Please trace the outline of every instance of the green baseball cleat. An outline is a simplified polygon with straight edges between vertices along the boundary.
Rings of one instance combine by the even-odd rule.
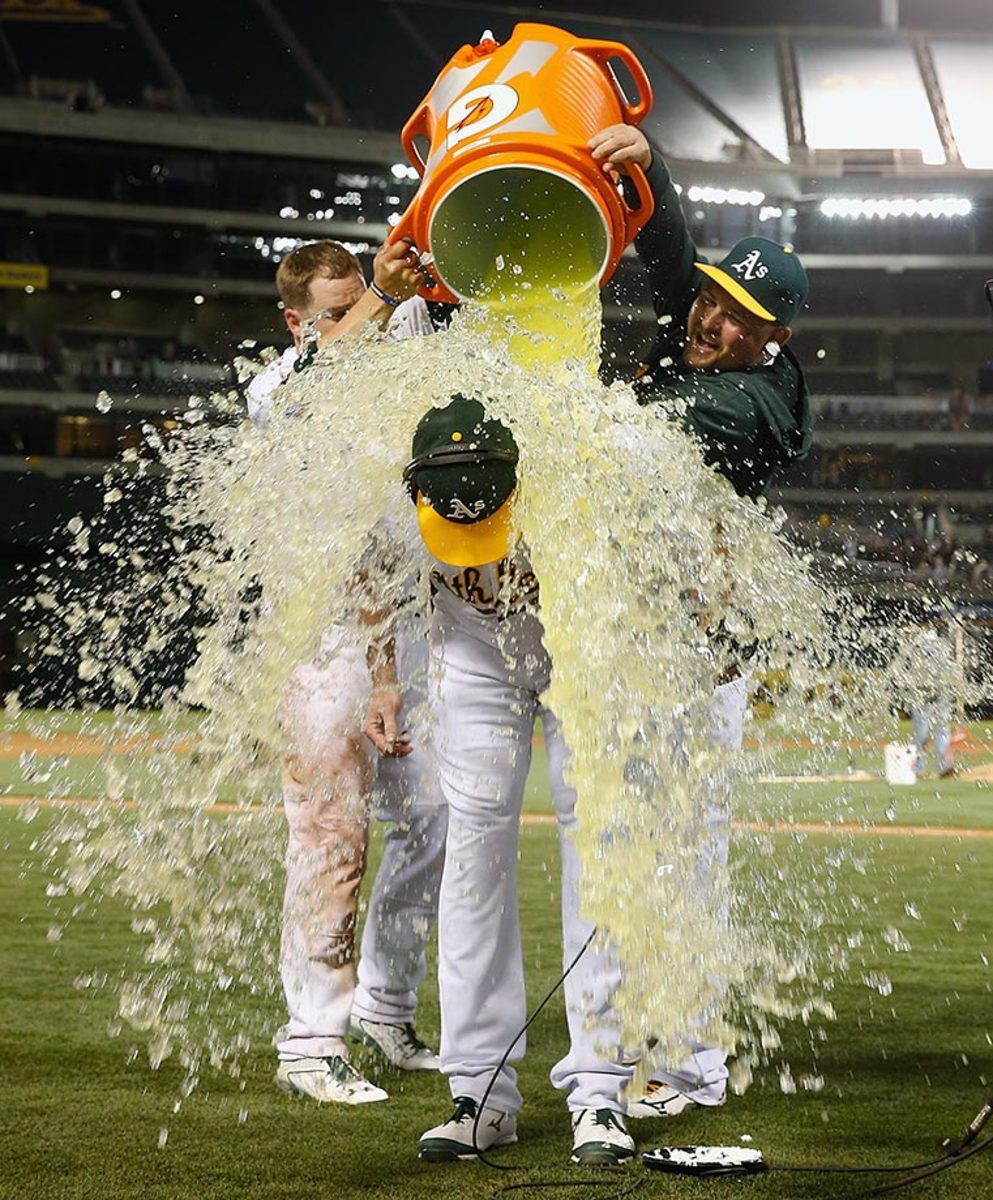
[[[425,1132],[419,1140],[418,1157],[423,1161],[439,1163],[475,1159],[478,1152],[517,1142],[516,1115],[484,1106],[479,1120],[474,1144],[473,1133],[478,1107],[476,1101],[468,1097],[456,1097],[454,1113],[446,1122]]]
[[[572,1113],[573,1145],[570,1163],[592,1166],[616,1166],[633,1158],[635,1153],[635,1142],[627,1129],[622,1115],[609,1109],[583,1109]]]
[[[355,1105],[384,1101],[388,1099],[387,1093],[366,1079],[341,1055],[325,1057],[300,1057],[280,1061],[276,1076],[276,1083],[279,1089],[289,1094],[309,1098],[321,1103],[337,1103]]]
[[[352,1040],[376,1050],[393,1066],[406,1071],[427,1070],[438,1070],[440,1065],[438,1056],[417,1036],[412,1023],[388,1023],[353,1017],[350,1025],[349,1034]]]

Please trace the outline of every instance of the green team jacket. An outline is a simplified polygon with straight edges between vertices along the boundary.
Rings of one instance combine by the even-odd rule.
[[[653,146],[653,162],[646,174],[656,202],[654,214],[636,239],[636,247],[647,270],[657,315],[671,319],[662,325],[645,362],[650,374],[638,385],[640,403],[669,403],[678,398],[686,404],[680,419],[702,442],[706,462],[727,478],[738,494],[755,498],[766,491],[773,476],[794,461],[807,457],[812,440],[812,422],[807,388],[800,364],[785,346],[771,365],[722,372],[687,369],[681,361],[688,314],[702,279],[693,264],[701,258],[691,238],[665,162]]]

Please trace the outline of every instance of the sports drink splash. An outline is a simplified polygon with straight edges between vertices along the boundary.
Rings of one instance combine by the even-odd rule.
[[[120,1013],[132,1027],[147,1031],[153,1064],[179,1053],[191,1088],[208,1065],[236,1073],[254,1038],[267,1042],[277,1017],[276,925],[282,836],[271,764],[285,751],[277,715],[291,671],[314,654],[329,624],[354,622],[353,576],[374,528],[402,526],[409,513],[400,482],[413,430],[424,411],[459,392],[485,396],[488,410],[512,426],[522,455],[516,516],[540,582],[542,620],[555,671],[546,701],[564,723],[579,802],[586,913],[615,947],[626,973],[617,1009],[625,1044],[638,1049],[653,1038],[655,1059],[677,1061],[689,1040],[739,1047],[743,1069],[775,1047],[774,1017],[817,1012],[815,960],[806,932],[817,889],[790,885],[790,865],[747,850],[736,888],[705,867],[715,825],[740,781],[740,761],[714,747],[707,727],[717,661],[693,614],[701,607],[762,643],[768,666],[788,665],[807,721],[822,717],[815,685],[823,682],[824,659],[816,648],[825,598],[781,539],[775,521],[703,467],[697,448],[674,423],[638,406],[628,386],[602,387],[596,375],[601,316],[598,291],[648,213],[647,188],[636,179],[642,205],[633,210],[584,148],[596,128],[646,113],[651,89],[626,47],[585,41],[545,26],[522,25],[502,48],[491,39],[459,51],[406,128],[405,144],[429,137],[417,200],[398,228],[430,255],[438,294],[470,297],[449,332],[390,345],[372,334],[336,344],[285,385],[285,400],[266,432],[239,423],[219,429],[192,417],[162,455],[169,474],[172,555],[165,605],[146,615],[147,636],[130,645],[110,636],[143,601],[138,579],[115,592],[95,618],[85,596],[65,606],[65,637],[85,647],[89,677],[137,681],[195,587],[213,618],[202,634],[197,664],[166,722],[176,725],[194,704],[204,710],[195,763],[169,746],[150,756],[108,755],[103,795],[137,800],[135,811],[108,804],[62,826],[69,854],[61,885],[78,897],[104,888],[139,911],[147,961],[125,977]],[[367,582],[387,610],[420,550],[400,534],[391,570]],[[608,69],[611,58],[625,62],[640,91],[636,103],[627,102]],[[127,686],[120,686],[119,732],[144,728]],[[231,821],[211,811],[222,797],[247,815]],[[257,997],[270,998],[270,1026],[258,1023]],[[734,999],[744,1000],[737,1029],[725,1017]],[[799,982],[800,998],[784,996],[784,981]]]

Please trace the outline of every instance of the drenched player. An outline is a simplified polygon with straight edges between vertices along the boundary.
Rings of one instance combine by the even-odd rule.
[[[699,439],[704,458],[740,495],[755,497],[765,492],[775,474],[808,454],[813,430],[808,395],[801,366],[787,346],[792,322],[805,304],[809,282],[794,249],[757,236],[740,240],[716,267],[700,260],[664,159],[637,127],[617,124],[601,131],[588,143],[595,159],[622,172],[633,162],[645,171],[655,199],[655,212],[635,241],[647,271],[659,324],[659,332],[637,375],[640,403],[659,405],[664,416],[673,416]],[[672,1116],[693,1107],[724,1104],[728,1073],[724,1051],[699,1045],[694,1054],[668,1072],[656,1071],[643,1096],[628,1103],[629,1116]],[[717,679],[712,710],[714,739],[731,750],[741,748],[747,693],[746,668],[732,655]],[[710,868],[722,867],[727,858],[726,812],[715,811],[709,815],[715,843]],[[720,627],[712,632],[728,661],[728,642]]]
[[[573,834],[577,826],[575,791],[563,778],[567,752],[559,721],[541,702],[553,667],[543,644],[537,581],[514,531],[510,504],[516,485],[517,446],[509,428],[486,414],[480,401],[457,396],[445,407],[431,409],[418,424],[405,477],[431,563],[434,604],[431,629],[435,750],[438,773],[449,807],[449,831],[439,910],[439,984],[442,1013],[441,1062],[455,1105],[449,1118],[420,1137],[419,1157],[430,1162],[451,1162],[515,1142],[517,1113],[523,1103],[514,1066],[525,1050],[522,1038],[497,1072],[497,1067],[525,1021],[525,991],[516,890],[516,870],[521,811],[535,723],[540,716],[548,760],[550,792],[560,834],[564,958],[577,956],[594,928],[580,913],[579,893],[581,866]],[[625,1126],[623,1093],[633,1069],[623,1061],[609,1003],[619,979],[618,963],[609,953],[588,950],[564,981],[570,1048],[552,1070],[552,1083],[566,1094],[573,1130],[572,1162],[612,1165],[633,1157],[634,1143]],[[374,731],[380,722],[374,704],[369,728],[381,751],[389,747]]]
[[[323,1102],[359,1104],[387,1099],[387,1093],[364,1078],[349,1061],[346,1037],[374,1046],[392,1065],[405,1070],[437,1069],[438,1060],[413,1030],[417,988],[425,973],[425,944],[436,916],[445,831],[445,809],[432,765],[428,730],[412,729],[412,747],[397,742],[377,766],[359,726],[371,685],[365,650],[355,630],[343,626],[327,631],[316,660],[299,668],[290,682],[281,717],[287,739],[282,795],[289,828],[280,969],[290,1018],[277,1034],[279,1088]],[[384,247],[375,258],[373,284],[366,289],[358,260],[342,245],[327,241],[305,244],[282,259],[276,279],[293,345],[249,385],[247,399],[252,422],[265,427],[279,401],[279,387],[292,371],[305,366],[318,336],[330,340],[373,321],[395,338],[434,331],[426,303],[412,294],[422,278],[406,243]],[[369,808],[389,824],[364,930],[356,985],[354,942],[359,887],[364,872]],[[423,645],[401,638],[400,655],[409,708],[417,705],[417,679],[427,671]],[[383,704],[399,711],[399,692],[393,676],[372,681],[389,692]]]
[[[580,865],[573,840],[576,794],[562,776],[567,753],[557,719],[540,704],[553,667],[542,644],[537,585],[521,545],[509,543],[507,510],[514,487],[515,447],[507,429],[487,417],[478,402],[457,397],[445,408],[430,411],[418,427],[406,477],[434,565],[435,605],[431,630],[439,682],[435,708],[437,769],[449,803],[449,839],[440,904],[439,968],[442,1010],[442,1070],[448,1075],[455,1106],[448,1120],[421,1135],[420,1156],[428,1161],[451,1161],[516,1141],[516,1115],[522,1102],[513,1065],[524,1046],[496,1070],[524,1021],[524,996],[515,879],[518,825],[535,718],[542,717],[563,862],[562,920],[566,959],[577,954],[592,929],[579,913]],[[642,238],[661,310],[672,296],[672,355],[659,345],[651,361],[661,375],[644,372],[642,403],[679,397],[706,456],[745,495],[762,491],[775,468],[806,451],[810,418],[801,373],[789,357],[775,367],[807,288],[800,262],[772,243],[744,247],[726,266],[748,279],[740,288],[723,268],[716,268],[715,289],[699,295],[695,253],[662,162],[649,175],[656,193],[657,217]],[[572,1162],[618,1164],[634,1156],[634,1142],[625,1126],[625,1090],[633,1066],[621,1060],[609,1004],[620,975],[609,955],[584,955],[564,982],[571,1047],[552,1072],[553,1083],[567,1093],[573,1128]],[[702,1048],[663,1084],[682,1105],[723,1102],[727,1072],[723,1053]],[[738,669],[715,681],[714,735],[725,744],[740,744],[747,686]],[[727,855],[722,813],[713,814],[716,864]],[[760,368],[776,372],[770,393],[761,378],[743,388],[738,377]],[[786,258],[796,288],[785,296],[777,265]],[[796,394],[781,404],[778,392],[790,386]],[[373,709],[369,728],[386,724]]]

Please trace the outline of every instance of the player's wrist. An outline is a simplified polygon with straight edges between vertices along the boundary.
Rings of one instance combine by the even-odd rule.
[[[371,703],[380,708],[387,707],[394,707],[399,704],[401,695],[401,688],[397,680],[372,680]]]
[[[369,286],[373,294],[382,302],[395,309],[402,303],[402,298],[393,295],[386,291],[380,284],[373,280]]]

